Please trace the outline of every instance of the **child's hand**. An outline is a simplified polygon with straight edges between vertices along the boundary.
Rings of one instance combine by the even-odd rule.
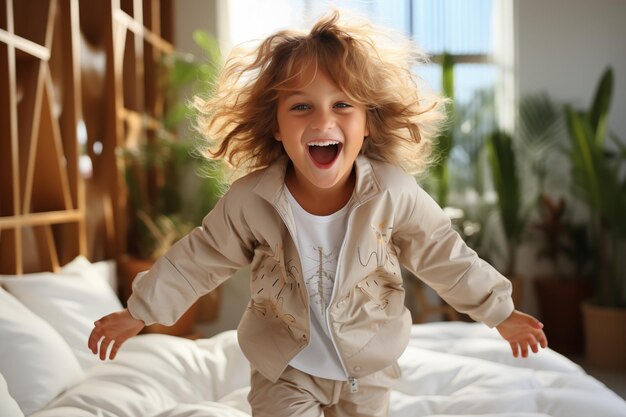
[[[109,345],[113,343],[110,354],[110,359],[113,360],[122,344],[128,339],[138,334],[145,325],[143,321],[133,318],[130,314],[127,309],[107,315],[94,323],[95,326],[89,337],[88,344],[89,349],[95,354],[99,354],[100,360],[105,360]],[[98,345],[101,339],[100,345]]]
[[[543,324],[533,317],[520,311],[514,310],[510,316],[500,324],[496,328],[502,337],[509,342],[513,353],[513,357],[518,357],[521,350],[521,357],[527,358],[529,347],[536,354],[539,350],[538,345],[545,349],[548,344],[546,336],[543,330]]]

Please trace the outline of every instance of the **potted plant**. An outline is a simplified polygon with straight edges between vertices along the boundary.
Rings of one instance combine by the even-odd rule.
[[[489,164],[495,190],[498,197],[497,202],[497,208],[503,233],[505,237],[506,261],[503,273],[513,283],[513,299],[516,305],[520,306],[523,302],[523,283],[522,278],[516,275],[516,269],[517,253],[522,237],[525,221],[521,207],[521,188],[517,168],[517,163],[513,146],[513,140],[511,135],[501,130],[497,130],[488,135],[486,145]]]
[[[537,207],[544,208],[547,201],[546,182],[549,167],[554,163],[552,156],[558,154],[549,151],[556,149],[566,134],[562,114],[545,94],[531,94],[523,97],[518,103],[518,108],[515,133],[512,135],[497,129],[487,136],[486,147],[490,171],[497,196],[497,210],[506,245],[506,264],[504,272],[512,281],[521,292],[523,281],[516,274],[517,255],[519,247],[527,231],[526,226]]]
[[[553,265],[553,275],[536,279],[533,282],[541,319],[549,335],[551,348],[565,354],[582,354],[584,344],[581,307],[583,302],[592,296],[592,287],[590,278],[590,249],[585,226],[571,221],[567,218],[568,208],[565,198],[554,199],[544,193],[540,201],[539,218],[530,225],[532,229],[538,237],[538,257],[548,259]]]
[[[144,143],[124,149],[121,155],[121,164],[124,168],[129,203],[128,242],[128,252],[118,260],[121,283],[121,297],[124,301],[130,296],[132,281],[138,272],[144,271],[174,243],[198,225],[215,204],[223,191],[222,164],[208,160],[199,155],[196,144],[202,139],[191,129],[184,130],[182,123],[193,118],[194,110],[182,96],[184,92],[203,95],[209,94],[216,74],[216,64],[219,59],[217,43],[202,31],[196,31],[193,36],[197,44],[201,46],[209,58],[208,62],[200,61],[191,55],[175,52],[164,56],[161,74],[166,95],[166,109],[162,129],[147,137]],[[208,320],[217,317],[218,293],[212,292],[190,308],[174,327],[150,326],[145,331],[183,335],[191,334],[198,316]]]
[[[571,208],[564,195],[566,171],[554,168],[563,166],[565,157],[561,151],[567,142],[567,131],[561,106],[555,103],[544,93],[524,95],[518,103],[517,122],[514,140],[519,172],[523,179],[523,193],[530,203],[526,219],[525,239],[529,237],[538,249],[536,253],[538,260],[545,259],[550,261],[552,268],[550,273],[533,279],[533,286],[537,299],[540,316],[550,335],[550,346],[563,353],[578,353],[582,351],[583,341],[580,307],[583,300],[591,295],[587,275],[589,264],[589,250],[584,227],[575,224],[571,218]]]
[[[590,108],[586,111],[576,111],[569,106],[565,108],[571,147],[570,152],[575,195],[589,210],[589,228],[594,254],[594,300],[583,305],[587,362],[591,365],[613,369],[626,370],[626,293],[626,210],[626,180],[623,175],[626,164],[626,142],[614,135],[609,134],[607,125],[613,88],[613,72],[611,67],[604,72],[598,85]],[[607,138],[612,140],[612,147],[605,144]]]

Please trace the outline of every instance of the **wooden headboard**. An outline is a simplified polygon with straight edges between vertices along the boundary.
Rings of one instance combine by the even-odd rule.
[[[117,154],[129,141],[146,140],[150,129],[162,117],[163,95],[156,76],[157,64],[163,52],[174,49],[165,39],[171,39],[171,2],[120,0],[94,2],[74,0],[0,0],[0,274],[15,274],[47,270],[55,271],[79,254],[94,260],[115,258],[125,251],[126,192]],[[140,120],[132,127],[130,120]]]

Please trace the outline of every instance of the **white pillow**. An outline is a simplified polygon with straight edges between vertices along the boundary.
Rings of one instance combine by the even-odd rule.
[[[4,417],[25,417],[21,410],[19,406],[13,397],[9,393],[7,383],[0,372],[0,415]]]
[[[79,272],[83,269],[87,269],[91,268],[95,276],[106,281],[115,292],[118,284],[116,264],[114,260],[107,260],[91,263],[88,259],[83,256],[79,256],[61,268],[61,272]]]
[[[84,378],[83,371],[66,342],[49,324],[31,312],[6,291],[0,287],[0,372],[6,381],[9,394],[17,403],[24,414],[28,415],[42,408],[63,391]],[[5,416],[21,415],[10,412],[11,406],[0,388],[0,415]]]
[[[46,272],[24,275],[20,277],[0,277],[5,288],[29,309],[49,323],[67,342],[84,370],[98,363],[99,359],[87,347],[88,338],[95,321],[105,315],[123,308],[117,296],[108,283],[106,277],[101,276],[103,269],[95,267],[83,257],[79,257],[66,266],[58,273],[52,273]]]

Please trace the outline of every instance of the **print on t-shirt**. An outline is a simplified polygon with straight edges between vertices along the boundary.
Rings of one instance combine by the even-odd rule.
[[[334,284],[337,261],[337,255],[332,251],[326,255],[322,246],[315,246],[305,253],[311,264],[317,265],[315,269],[307,271],[306,283],[311,301],[319,307],[322,316],[324,316],[332,294]]]

